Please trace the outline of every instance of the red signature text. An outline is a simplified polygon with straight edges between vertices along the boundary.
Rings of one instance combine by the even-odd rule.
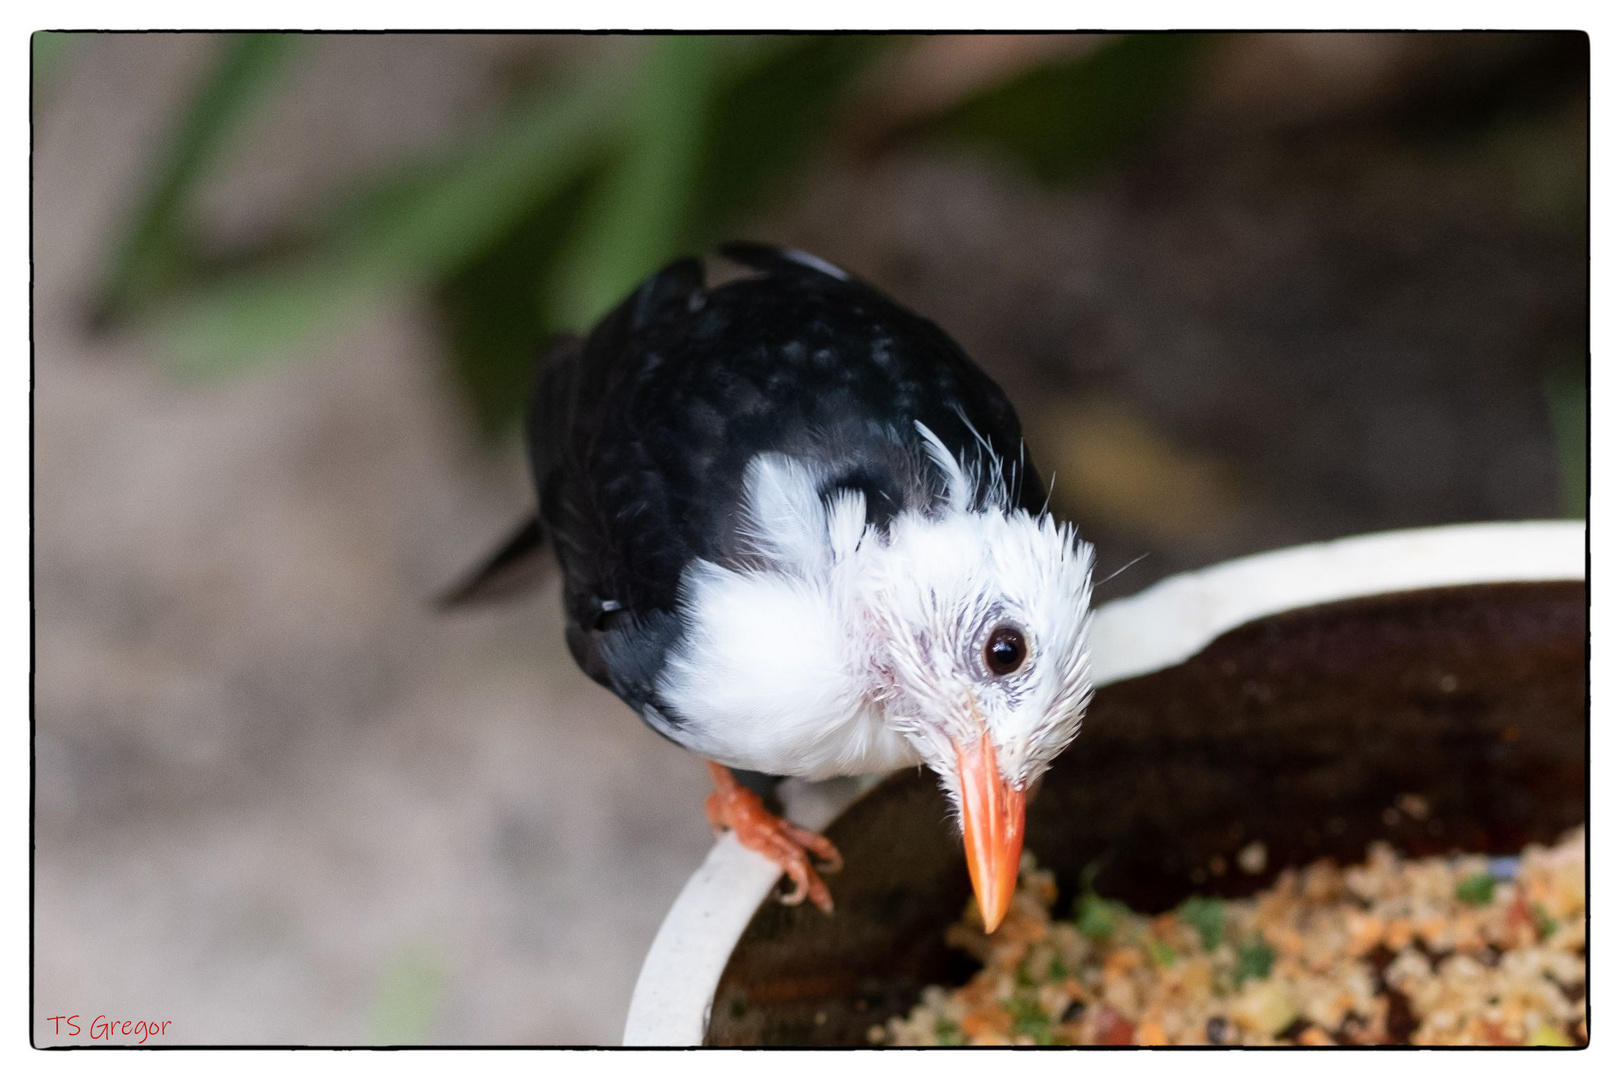
[[[148,1038],[167,1033],[167,1028],[174,1021],[142,1020],[119,1020],[100,1015],[86,1025],[82,1023],[80,1014],[47,1017],[46,1021],[53,1024],[53,1033],[57,1035],[80,1036],[88,1026],[88,1036],[92,1041],[145,1043]]]

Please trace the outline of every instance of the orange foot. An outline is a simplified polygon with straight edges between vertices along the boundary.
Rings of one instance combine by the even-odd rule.
[[[794,890],[781,898],[784,904],[798,904],[807,897],[821,910],[830,914],[833,909],[830,893],[811,863],[808,853],[812,853],[825,864],[824,871],[831,874],[841,868],[842,860],[837,850],[826,838],[768,812],[759,796],[740,784],[726,767],[709,762],[716,789],[705,802],[709,822],[717,829],[731,828],[744,846],[763,855],[779,866],[794,885]]]

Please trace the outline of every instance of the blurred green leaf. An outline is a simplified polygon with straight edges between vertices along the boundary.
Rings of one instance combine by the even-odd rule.
[[[707,106],[716,77],[716,48],[722,39],[704,35],[678,35],[652,39],[628,106],[619,151],[601,186],[593,193],[578,230],[553,282],[557,315],[566,325],[585,326],[609,309],[640,280],[675,254],[684,240],[690,218]]]
[[[434,294],[448,333],[451,370],[457,387],[485,436],[502,434],[519,416],[533,379],[536,360],[559,321],[537,288],[558,260],[596,174],[588,170],[554,197],[544,201],[494,248],[441,286]]]
[[[901,39],[879,35],[815,35],[763,38],[760,47],[717,94],[705,132],[705,145],[696,186],[692,240],[707,243],[719,238],[719,231],[755,205],[764,192],[806,161],[818,140],[825,136],[854,79]]]
[[[413,946],[403,951],[381,975],[372,1015],[371,1046],[411,1045],[428,1041],[434,1016],[444,995],[445,979],[441,964],[430,951]]]
[[[537,358],[556,329],[583,327],[674,251],[687,218],[697,134],[712,69],[728,39],[675,38],[652,42],[623,104],[617,153],[607,155],[569,187],[540,201],[508,235],[437,291],[449,330],[453,373],[484,434],[497,435],[520,415]]]
[[[657,267],[681,252],[700,250],[803,160],[829,123],[849,83],[889,41],[873,37],[685,35],[649,39],[643,61],[630,78],[621,70],[596,71],[532,98],[466,145],[438,159],[395,170],[352,196],[305,238],[298,253],[215,272],[206,285],[170,308],[162,325],[175,369],[193,375],[233,371],[333,326],[347,311],[406,289],[433,287],[450,332],[456,376],[484,430],[495,433],[519,414],[539,347],[558,329],[583,329]],[[170,276],[161,285],[183,296]]]
[[[495,247],[540,204],[576,183],[612,140],[622,75],[611,71],[596,73],[568,87],[545,92],[514,109],[474,140],[437,162],[400,170],[353,199],[330,219],[314,252],[296,259],[276,261],[233,276],[173,312],[163,328],[174,366],[184,374],[216,374],[243,367],[331,327],[345,312],[398,291],[452,278]]]
[[[806,159],[818,136],[823,135],[850,81],[879,53],[887,39],[866,35],[744,38],[689,36],[659,39],[645,65],[644,76],[631,103],[626,149],[598,196],[581,234],[577,258],[564,266],[558,314],[566,326],[583,327],[604,313],[649,273],[680,253],[702,250],[718,240],[720,228],[754,207],[765,190]]]
[[[1583,520],[1587,513],[1588,482],[1587,477],[1588,417],[1588,368],[1581,363],[1567,362],[1555,367],[1544,379],[1544,392],[1548,405],[1558,460],[1561,501],[1565,516]]]
[[[455,376],[485,434],[498,434],[519,416],[532,379],[533,365],[546,340],[560,330],[583,330],[651,272],[678,254],[702,251],[718,240],[725,224],[754,206],[765,191],[800,162],[825,130],[846,86],[880,49],[883,39],[864,37],[719,37],[658,40],[648,51],[636,84],[625,99],[624,142],[583,184],[536,206],[525,223],[437,293],[450,329]]]
[[[54,31],[38,31],[31,36],[31,82],[33,97],[34,119],[38,119],[39,111],[43,98],[53,91],[72,53],[77,51],[89,35]]]
[[[1195,61],[1213,35],[1190,33],[1125,34],[1082,56],[1032,67],[1006,81],[967,98],[938,115],[911,125],[907,135],[988,147],[1009,155],[1046,181],[1068,181],[1084,176],[1120,155],[1161,122],[1189,85]]]
[[[98,294],[92,321],[102,326],[120,319],[174,285],[196,261],[183,220],[191,195],[219,157],[227,142],[242,129],[245,116],[271,85],[297,36],[269,33],[224,34],[220,41],[221,54],[210,74],[202,82],[178,121],[167,147]]]

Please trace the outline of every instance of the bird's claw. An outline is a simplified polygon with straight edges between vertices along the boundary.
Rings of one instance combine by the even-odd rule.
[[[719,767],[715,767],[716,791],[708,798],[706,806],[710,822],[718,829],[728,826],[742,844],[773,862],[792,883],[792,889],[779,897],[783,904],[796,905],[808,899],[822,911],[830,914],[834,908],[830,893],[810,859],[813,854],[826,874],[837,872],[842,866],[842,858],[834,845],[824,837],[769,812],[757,795],[740,785]]]
[[[843,869],[843,858],[834,845],[823,836],[803,828],[785,819],[780,819],[781,830],[801,848],[814,854],[821,864],[820,869],[822,873],[833,874]]]
[[[810,887],[808,878],[789,869],[786,874],[793,883],[793,889],[778,894],[779,903],[789,906],[795,906],[803,902],[810,892]]]
[[[772,851],[761,851],[781,868],[784,874],[793,883],[793,888],[780,896],[780,902],[787,905],[798,905],[808,898],[818,908],[829,915],[833,909],[833,904],[827,887],[811,864],[804,850],[794,844],[782,843],[782,836],[776,836]],[[747,839],[740,836],[745,845],[752,846]],[[757,847],[753,850],[763,850]]]

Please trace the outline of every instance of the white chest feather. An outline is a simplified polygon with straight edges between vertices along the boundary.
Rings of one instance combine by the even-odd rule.
[[[660,678],[659,693],[683,719],[679,741],[706,757],[734,767],[816,779],[899,768],[919,761],[910,745],[884,723],[881,703],[874,698],[868,659],[872,648],[853,605],[853,561],[864,527],[864,507],[857,496],[828,508],[819,499],[815,475],[792,460],[767,454],[754,462],[749,474],[751,538],[759,559],[759,568],[739,571],[700,561],[689,569],[682,585],[681,610],[687,633]]]
[[[685,720],[680,741],[706,757],[734,767],[814,779],[894,769],[918,760],[907,742],[884,725],[881,703],[869,700],[855,647],[827,588],[772,570],[740,573],[706,563],[693,569],[686,583],[688,633],[682,649],[668,662],[659,693]]]

